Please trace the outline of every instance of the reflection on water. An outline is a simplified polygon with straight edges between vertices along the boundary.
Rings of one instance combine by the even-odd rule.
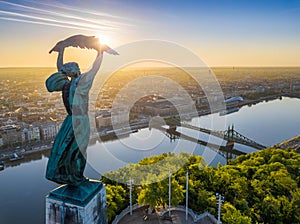
[[[41,155],[36,155],[32,159],[32,154],[30,159],[26,158],[26,159],[13,162],[7,162],[7,167],[0,174],[1,183],[0,186],[0,196],[1,200],[0,207],[0,223],[14,224],[25,223],[21,220],[26,220],[26,223],[43,223],[44,217],[44,198],[50,190],[57,186],[57,185],[44,179],[44,175],[45,165],[47,161],[47,157]]]
[[[24,158],[20,159],[15,161],[5,160],[6,168],[9,167],[11,167],[20,166],[21,164],[28,163],[38,160],[40,160],[44,157],[50,158],[49,157],[51,152],[50,148],[49,150],[41,151],[25,155]]]
[[[24,223],[24,219],[28,223],[44,223],[45,205],[45,197],[49,191],[58,186],[58,185],[45,179],[44,175],[50,151],[38,152],[30,155],[26,155],[24,159],[13,162],[6,161],[7,168],[0,172],[0,224],[15,224]],[[211,127],[211,121],[215,122],[214,127],[219,127],[224,130],[224,127],[234,124],[236,130],[240,133],[262,144],[270,146],[292,137],[300,133],[300,118],[299,120],[300,103],[299,99],[284,98],[281,100],[276,100],[266,103],[261,103],[248,108],[248,106],[241,108],[238,112],[229,114],[221,117],[219,114],[215,114],[192,119],[189,123],[207,128]],[[212,160],[213,165],[224,158],[220,156],[209,158],[212,154],[204,147],[185,140],[175,139],[171,140],[158,130],[152,129],[143,129],[138,132],[125,136],[119,141],[108,141],[104,143],[95,142],[88,150],[88,160],[90,163],[86,169],[86,175],[94,179],[98,179],[101,175],[93,169],[100,171],[114,170],[131,162],[136,163],[142,158],[160,154],[164,152],[175,152],[186,151],[197,154],[204,154],[207,160]],[[183,128],[178,128],[177,130],[194,138],[200,137],[201,140],[219,141],[218,144],[226,144],[220,140],[211,138],[207,135]],[[235,144],[235,146],[242,150],[244,146]],[[153,150],[152,145],[158,145]],[[138,139],[142,139],[142,141],[135,141]]]
[[[50,156],[50,150],[34,153],[26,156],[23,159],[12,162],[8,160],[5,161],[6,166],[4,170],[0,171],[0,197],[1,201],[0,206],[0,223],[3,224],[38,223],[44,223],[45,215],[45,197],[50,191],[58,186],[58,185],[45,179],[45,175],[46,165],[48,161],[48,157]],[[99,179],[99,176],[88,166],[86,169],[90,177]]]

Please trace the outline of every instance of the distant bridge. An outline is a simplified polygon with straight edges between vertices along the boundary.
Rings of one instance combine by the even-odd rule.
[[[175,118],[170,118],[167,122],[170,128],[168,129],[162,127],[158,125],[158,126],[154,127],[165,132],[166,135],[172,140],[177,138],[181,138],[193,142],[206,146],[217,151],[221,155],[227,159],[231,159],[235,156],[246,154],[247,153],[233,148],[235,143],[244,145],[261,150],[267,148],[267,147],[255,141],[248,138],[234,130],[233,126],[224,131],[220,131],[212,130],[191,125],[181,121]],[[220,138],[226,140],[227,142],[226,146],[219,145],[211,143],[195,138],[189,136],[179,132],[175,130],[177,126],[179,126],[198,131]]]
[[[179,139],[179,138],[192,142],[205,146],[206,146],[215,151],[222,156],[228,160],[228,159],[232,159],[234,156],[243,155],[247,153],[234,149],[233,148],[233,143],[232,145],[228,144],[225,146],[220,145],[212,143],[209,143],[205,141],[186,135],[177,131],[176,132],[176,128],[169,128],[169,129],[159,126],[155,126],[153,127],[165,133],[167,137],[168,137],[172,140]]]
[[[262,149],[267,148],[267,147],[252,140],[246,137],[234,130],[233,125],[231,129],[229,126],[228,130],[224,131],[216,131],[198,127],[185,123],[181,123],[180,126],[194,130],[195,130],[209,134],[223,139],[227,141],[233,141],[233,142],[245,145],[258,149]]]

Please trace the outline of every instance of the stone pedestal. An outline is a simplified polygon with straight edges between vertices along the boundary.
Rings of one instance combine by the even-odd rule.
[[[46,224],[107,224],[106,201],[106,193],[105,186],[99,181],[91,181],[91,180],[81,184],[80,186],[76,187],[69,186],[67,185],[63,185],[51,191],[46,197]]]

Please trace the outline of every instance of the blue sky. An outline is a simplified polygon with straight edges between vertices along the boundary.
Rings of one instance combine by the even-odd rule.
[[[108,36],[112,45],[117,46],[133,41],[152,38],[175,42],[192,50],[210,66],[299,66],[300,50],[300,1],[291,1],[285,0],[275,1],[209,0],[187,1],[153,0],[146,1],[138,0],[99,0],[27,1],[23,0],[15,1],[0,1],[0,18],[2,51],[0,61],[0,66],[51,66],[56,58],[45,53],[57,41],[73,34],[81,33],[89,35],[96,34]],[[30,52],[31,57],[26,57],[25,52]]]

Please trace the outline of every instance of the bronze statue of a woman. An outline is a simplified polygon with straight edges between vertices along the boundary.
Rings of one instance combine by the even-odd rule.
[[[86,163],[86,150],[89,141],[90,129],[88,114],[88,109],[89,91],[102,62],[104,51],[111,54],[118,54],[106,45],[101,45],[97,38],[80,35],[76,35],[58,43],[50,52],[54,51],[58,51],[57,67],[58,71],[50,76],[46,81],[46,86],[49,92],[58,91],[62,91],[63,102],[67,112],[67,116],[62,124],[60,129],[53,144],[51,154],[47,165],[46,178],[60,184],[68,184],[72,186],[77,186],[88,179],[83,175]],[[91,69],[87,72],[81,74],[78,64],[75,62],[63,63],[64,48],[69,46],[78,46],[82,48],[91,48],[96,49],[98,53]]]

